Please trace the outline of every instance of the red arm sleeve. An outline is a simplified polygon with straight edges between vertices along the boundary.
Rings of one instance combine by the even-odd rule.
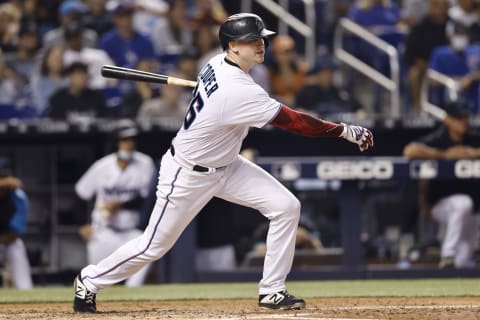
[[[343,130],[343,126],[342,125],[320,119],[305,113],[296,111],[284,105],[282,105],[280,110],[276,117],[269,123],[276,127],[291,131],[305,136],[316,137],[339,137]]]

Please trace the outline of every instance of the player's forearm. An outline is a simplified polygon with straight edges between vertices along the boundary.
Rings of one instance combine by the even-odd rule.
[[[305,136],[316,137],[339,137],[343,130],[343,125],[323,120],[302,112],[296,111],[286,106],[282,105],[280,111],[273,121],[270,124],[276,127],[291,131]]]
[[[410,159],[416,158],[429,159],[441,159],[445,156],[443,150],[442,150],[428,146],[422,143],[412,142],[405,147],[403,152],[403,156]]]

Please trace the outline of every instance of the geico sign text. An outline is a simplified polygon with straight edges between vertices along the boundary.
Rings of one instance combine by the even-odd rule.
[[[480,176],[480,160],[458,160],[455,164],[455,176],[458,178],[479,178]]]
[[[317,177],[325,179],[388,179],[392,178],[394,169],[392,161],[382,160],[365,160],[363,161],[323,161],[318,164],[317,169]]]

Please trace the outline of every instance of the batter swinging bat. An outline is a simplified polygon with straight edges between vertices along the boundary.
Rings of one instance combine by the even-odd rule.
[[[196,87],[197,82],[184,79],[172,77],[165,75],[154,73],[142,71],[135,69],[128,68],[108,65],[104,65],[101,69],[102,76],[109,78],[113,78],[118,79],[139,81],[166,84],[184,86],[192,87]]]

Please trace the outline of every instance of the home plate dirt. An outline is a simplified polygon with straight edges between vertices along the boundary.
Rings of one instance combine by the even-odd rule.
[[[71,303],[19,304],[0,304],[0,319],[10,319],[14,320],[27,319],[111,319],[115,320],[146,319],[174,319],[235,320],[372,320],[376,319],[401,320],[476,320],[480,319],[480,297],[449,297],[389,298],[306,298],[307,307],[305,310],[284,312],[260,309],[256,305],[256,300],[206,300],[184,301],[136,301],[106,302],[98,301],[97,306],[99,312],[95,314],[76,314],[71,311]]]

